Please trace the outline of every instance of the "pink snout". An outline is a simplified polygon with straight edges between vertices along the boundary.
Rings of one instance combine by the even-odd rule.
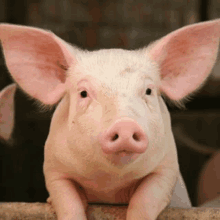
[[[146,149],[148,144],[148,140],[147,136],[143,130],[138,124],[138,123],[133,120],[129,118],[124,118],[118,120],[105,131],[104,132],[100,134],[99,139],[100,144],[104,153],[109,154],[118,154],[122,153],[127,154],[133,154],[137,153],[139,154],[144,153]]]

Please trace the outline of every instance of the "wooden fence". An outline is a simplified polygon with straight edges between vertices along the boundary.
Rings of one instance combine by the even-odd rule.
[[[40,203],[33,203],[35,204],[27,203],[7,203],[0,205],[0,219],[3,220],[34,220],[55,220],[57,219],[56,215],[53,210],[48,204]],[[212,208],[204,207],[202,208],[192,208],[188,209],[174,208],[167,208],[159,215],[158,220],[215,220],[220,219],[220,208]],[[126,211],[127,207],[119,207],[90,205],[87,210],[87,216],[88,220],[126,220]]]

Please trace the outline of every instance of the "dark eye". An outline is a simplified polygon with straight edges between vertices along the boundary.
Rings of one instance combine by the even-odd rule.
[[[82,98],[86,98],[87,96],[87,90],[86,92],[85,90],[80,93],[80,94]]]
[[[153,90],[149,88],[147,89],[146,90],[146,95],[151,95],[152,91]]]

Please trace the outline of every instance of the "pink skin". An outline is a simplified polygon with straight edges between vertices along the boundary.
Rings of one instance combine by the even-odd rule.
[[[182,188],[177,158],[176,148],[171,128],[170,115],[161,96],[161,92],[172,100],[178,101],[184,98],[199,87],[208,76],[215,62],[217,54],[220,34],[220,19],[213,21],[187,26],[169,34],[141,51],[129,51],[117,49],[83,52],[65,42],[53,34],[41,29],[6,24],[0,25],[0,37],[7,66],[13,78],[28,94],[46,104],[54,104],[60,101],[53,116],[48,137],[45,146],[44,174],[51,201],[59,220],[69,219],[86,220],[85,210],[88,202],[112,203],[128,203],[127,220],[140,219],[156,219],[159,214],[170,202],[182,207],[183,203],[180,198],[185,197],[177,190]],[[87,95],[83,97],[81,91],[86,91]],[[173,189],[177,200],[173,201]]]

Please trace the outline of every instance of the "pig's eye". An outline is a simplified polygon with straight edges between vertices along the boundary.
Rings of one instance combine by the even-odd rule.
[[[146,90],[146,95],[151,95],[152,91],[152,89],[148,88]]]
[[[82,98],[86,98],[87,96],[87,91],[83,90],[80,94]]]

